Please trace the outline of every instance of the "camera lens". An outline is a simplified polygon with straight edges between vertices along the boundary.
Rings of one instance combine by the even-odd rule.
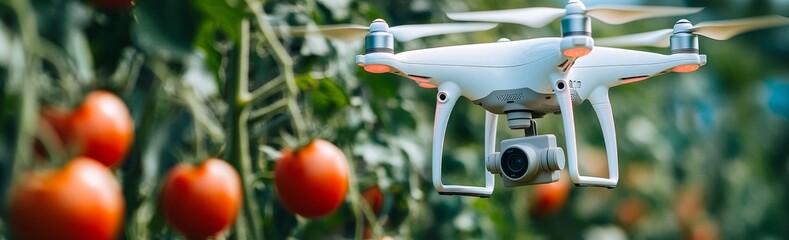
[[[513,156],[512,159],[511,157],[507,163],[507,164],[510,171],[515,172],[521,171],[525,166],[525,161],[527,161],[519,156]]]
[[[502,155],[501,161],[502,169],[503,173],[507,176],[512,179],[518,179],[522,177],[527,173],[528,167],[527,167],[529,159],[525,152],[523,150],[516,148],[508,148]]]

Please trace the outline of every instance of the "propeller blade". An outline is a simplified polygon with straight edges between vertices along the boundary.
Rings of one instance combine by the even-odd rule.
[[[649,46],[662,47],[668,47],[670,43],[668,38],[673,34],[673,29],[663,29],[654,31],[642,33],[613,37],[599,39],[595,39],[595,45],[615,47]]]
[[[609,24],[621,24],[642,19],[670,16],[685,15],[696,13],[704,9],[702,8],[677,7],[655,6],[600,6],[598,7],[591,7],[586,10],[587,15],[598,19]]]
[[[300,26],[290,27],[287,31],[291,36],[302,37],[309,33],[318,33],[328,38],[337,39],[343,41],[350,41],[363,39],[369,31],[369,27],[360,25],[350,24],[344,24],[340,25],[311,26]]]
[[[771,15],[769,16],[748,18],[733,20],[728,20],[709,22],[705,22],[695,25],[692,29],[694,33],[718,40],[725,40],[741,33],[753,30],[789,24],[789,18],[776,15]]]
[[[491,29],[497,26],[497,24],[491,23],[445,23],[441,24],[424,24],[404,25],[391,27],[390,30],[396,40],[403,42],[423,37],[447,34],[482,31]]]
[[[543,27],[566,13],[565,9],[559,8],[536,7],[534,8],[527,8],[503,10],[451,13],[446,14],[450,19],[460,21],[504,22],[525,25],[531,27]],[[665,16],[685,15],[699,12],[703,8],[670,7],[654,6],[602,6],[602,7],[587,8],[587,14],[609,24],[620,24],[641,19]]]
[[[738,34],[749,31],[764,28],[785,25],[789,25],[789,18],[776,15],[769,16],[730,20],[726,20],[700,23],[689,29],[695,34],[702,35],[717,40],[726,40]],[[620,47],[645,46],[666,47],[670,44],[669,39],[673,32],[672,28],[643,33],[622,36],[598,39],[595,40],[595,45]]]
[[[489,23],[445,23],[443,24],[423,24],[405,25],[390,27],[389,30],[397,41],[408,41],[423,37],[438,35],[489,30],[497,26],[497,24]],[[287,31],[291,36],[302,37],[309,33],[319,33],[325,37],[345,41],[362,40],[369,32],[369,27],[360,25],[345,24],[343,25],[307,26],[290,27]]]
[[[458,21],[474,21],[491,22],[514,23],[536,28],[542,27],[547,25],[557,18],[562,17],[565,13],[565,9],[561,8],[535,7],[533,8],[527,8],[489,11],[466,12],[454,13],[447,13],[448,18]]]

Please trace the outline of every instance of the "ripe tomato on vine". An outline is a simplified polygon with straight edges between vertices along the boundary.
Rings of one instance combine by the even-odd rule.
[[[213,158],[205,161],[197,166],[185,164],[179,164],[170,170],[164,182],[161,197],[161,206],[169,223],[180,232],[190,239],[203,239],[215,236],[223,231],[233,223],[242,204],[242,192],[240,178],[235,169],[225,161]]]
[[[9,222],[15,236],[21,239],[111,239],[115,237],[121,228],[124,214],[124,201],[120,186],[110,170],[98,162],[92,159],[82,157],[70,160],[61,170],[35,170],[24,175],[10,191],[7,209]]]
[[[301,216],[308,218],[315,218],[327,215],[334,211],[344,200],[348,186],[349,167],[348,162],[343,152],[333,144],[321,139],[316,139],[300,149],[294,151],[284,150],[281,158],[277,161],[274,180],[277,194],[283,205],[289,210]]]
[[[75,144],[80,155],[95,159],[107,166],[112,167],[120,165],[126,154],[130,148],[134,137],[134,124],[128,109],[122,100],[118,97],[110,92],[100,90],[89,93],[85,98],[82,103],[73,113],[69,119],[68,135],[70,139],[70,144]]]

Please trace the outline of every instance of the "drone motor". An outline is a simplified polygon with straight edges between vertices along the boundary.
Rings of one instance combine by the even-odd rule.
[[[562,54],[567,57],[574,58],[585,56],[591,52],[593,45],[591,37],[591,18],[585,14],[587,8],[579,1],[571,1],[566,6],[566,15],[561,18],[561,23],[562,37],[569,39],[561,42]]]
[[[693,26],[689,21],[685,19],[681,19],[674,25],[673,32],[670,38],[670,46],[671,54],[684,53],[699,53],[698,36],[691,31]]]
[[[389,33],[389,26],[384,20],[380,19],[375,19],[371,24],[369,28],[369,32],[365,38],[365,46],[366,54],[382,52],[387,53],[394,53],[394,38],[393,34]]]

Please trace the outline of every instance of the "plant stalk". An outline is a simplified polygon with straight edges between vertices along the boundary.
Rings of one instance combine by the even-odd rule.
[[[249,147],[249,142],[247,122],[250,114],[250,95],[248,90],[249,46],[249,23],[247,19],[241,21],[241,30],[239,46],[237,54],[237,69],[235,78],[229,79],[228,84],[229,93],[226,100],[230,111],[228,125],[228,129],[226,159],[238,170],[241,182],[244,202],[242,209],[242,213],[238,218],[235,227],[236,233],[233,238],[240,239],[260,239],[262,235],[260,220],[255,213],[259,213],[257,202],[254,196],[254,182],[255,178],[251,168],[251,159]]]
[[[274,58],[279,64],[281,76],[285,78],[287,93],[286,98],[288,103],[287,106],[288,111],[291,116],[291,120],[297,139],[301,142],[306,142],[307,132],[307,128],[298,103],[298,88],[296,84],[295,77],[293,70],[293,61],[286,49],[277,38],[276,34],[265,15],[262,9],[261,2],[250,0],[245,1],[257,19],[259,31],[262,33],[265,39],[265,44],[272,49]]]

